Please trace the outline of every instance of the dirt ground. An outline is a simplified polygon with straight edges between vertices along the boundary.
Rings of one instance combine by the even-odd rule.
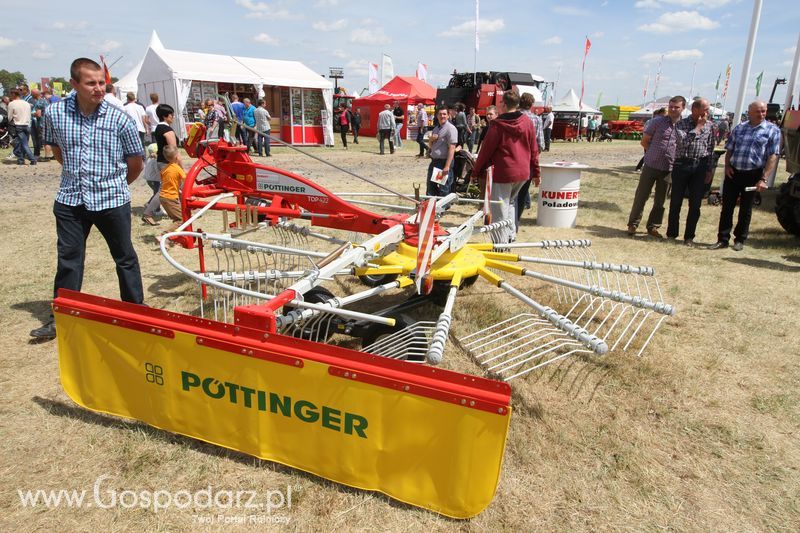
[[[667,301],[677,306],[677,315],[667,320],[641,358],[625,351],[551,366],[512,383],[514,412],[500,482],[493,503],[473,520],[457,521],[394,501],[382,495],[351,489],[307,474],[128,421],[85,411],[70,401],[60,387],[56,343],[29,343],[28,332],[48,317],[55,264],[55,232],[52,206],[61,167],[54,161],[32,166],[0,165],[0,352],[3,370],[0,397],[0,531],[142,531],[220,530],[225,521],[198,509],[78,508],[23,505],[19,491],[73,489],[90,491],[101,475],[117,490],[181,490],[207,487],[264,491],[294,488],[293,507],[274,512],[284,523],[226,524],[229,529],[356,530],[646,530],[737,531],[796,530],[800,521],[800,344],[793,315],[800,307],[800,241],[784,232],[769,209],[770,193],[753,216],[750,236],[744,251],[692,249],[644,236],[628,237],[624,230],[638,176],[633,170],[642,150],[634,141],[606,143],[556,143],[542,161],[579,161],[592,167],[583,174],[577,227],[569,230],[537,227],[534,210],[525,212],[520,240],[590,238],[598,261],[654,266]],[[150,228],[139,221],[150,190],[141,178],[133,184],[133,240],[141,261],[147,303],[154,307],[174,309],[190,298],[186,283],[160,256],[155,238],[168,224]],[[417,159],[413,142],[393,155],[378,156],[375,139],[364,139],[349,150],[312,148],[313,154],[410,194],[413,182],[424,182],[426,163]],[[274,148],[269,164],[309,176],[335,191],[375,190],[360,181],[286,148]],[[90,237],[83,291],[118,298],[114,264],[96,230]],[[719,208],[704,204],[696,241],[705,245],[715,242]],[[468,311],[490,302],[502,306],[502,293],[479,291],[458,300]],[[465,354],[456,354],[449,367],[472,373],[482,372]]]

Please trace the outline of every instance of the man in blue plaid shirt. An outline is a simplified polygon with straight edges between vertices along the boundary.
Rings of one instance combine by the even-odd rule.
[[[775,169],[780,151],[780,129],[766,120],[767,104],[757,99],[748,106],[748,121],[739,124],[731,132],[725,147],[725,180],[723,185],[722,206],[718,230],[718,241],[709,249],[719,249],[728,247],[732,228],[734,236],[733,250],[738,251],[742,250],[748,234],[755,191],[763,191],[767,186],[766,179]],[[738,200],[739,208],[737,225],[733,229],[733,213]],[[756,188],[747,192],[745,188]]]
[[[48,107],[45,114],[44,141],[53,148],[54,157],[62,166],[61,183],[55,199],[53,211],[56,218],[58,263],[54,283],[54,298],[61,287],[80,291],[83,278],[86,242],[92,226],[96,226],[106,241],[116,265],[121,299],[128,302],[143,303],[143,290],[138,258],[131,241],[131,216],[129,184],[137,178],[143,167],[143,153],[136,126],[124,111],[109,105],[105,100],[105,78],[101,66],[90,59],[80,58],[72,62],[70,83],[76,93]],[[32,337],[43,340],[55,338],[55,325],[52,316],[50,322],[30,332]]]

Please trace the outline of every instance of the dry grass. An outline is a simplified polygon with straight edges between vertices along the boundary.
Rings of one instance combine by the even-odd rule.
[[[51,207],[59,173],[55,162],[32,167],[0,166],[0,289],[3,380],[0,395],[2,438],[0,442],[0,527],[3,531],[98,530],[217,530],[220,526],[197,523],[204,510],[70,509],[23,508],[17,489],[91,489],[99,475],[110,474],[106,487],[121,490],[239,489],[265,491],[295,486],[290,527],[299,530],[535,530],[796,530],[800,520],[800,377],[795,314],[800,306],[798,241],[783,232],[770,210],[755,210],[750,237],[744,252],[702,250],[625,236],[624,229],[638,175],[631,171],[640,153],[634,142],[607,144],[556,145],[545,160],[578,160],[596,167],[584,175],[578,228],[567,230],[537,228],[527,212],[522,239],[592,238],[598,259],[655,266],[668,300],[678,307],[678,316],[666,323],[641,359],[619,353],[596,359],[572,359],[514,383],[514,414],[499,488],[491,507],[471,521],[454,521],[365,492],[353,490],[293,470],[115,418],[93,414],[73,405],[60,388],[55,343],[29,344],[27,333],[47,316],[55,258],[55,233]],[[415,147],[407,146],[395,157],[379,157],[372,138],[349,150],[316,150],[334,161],[409,192],[413,181],[424,181],[424,164],[414,159]],[[135,218],[133,236],[141,260],[148,303],[156,307],[192,308],[188,284],[161,259],[154,237],[160,230],[140,225]],[[100,236],[91,234],[84,291],[116,298],[115,270]],[[360,183],[299,155],[278,148],[271,163],[315,178],[337,190],[356,190]],[[499,306],[504,296],[478,285],[460,299],[464,311],[490,301]],[[719,209],[704,205],[697,241],[714,242]],[[448,350],[448,366],[472,373],[478,368],[462,354]],[[149,190],[140,179],[133,187],[135,207],[143,204]]]

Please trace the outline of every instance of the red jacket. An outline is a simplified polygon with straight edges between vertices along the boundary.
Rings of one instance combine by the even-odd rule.
[[[488,128],[486,136],[481,146],[477,160],[473,170],[473,174],[480,175],[490,166],[494,166],[493,182],[506,183],[525,181],[533,177],[539,177],[540,173],[536,135],[531,120],[525,115],[520,112],[504,113],[491,122]]]

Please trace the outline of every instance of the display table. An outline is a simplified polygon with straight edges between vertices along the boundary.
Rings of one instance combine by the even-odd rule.
[[[580,178],[581,171],[589,166],[573,162],[556,162],[554,163],[540,165],[541,173],[541,181],[539,189],[537,216],[537,225],[549,227],[569,228],[575,227],[579,200]]]

